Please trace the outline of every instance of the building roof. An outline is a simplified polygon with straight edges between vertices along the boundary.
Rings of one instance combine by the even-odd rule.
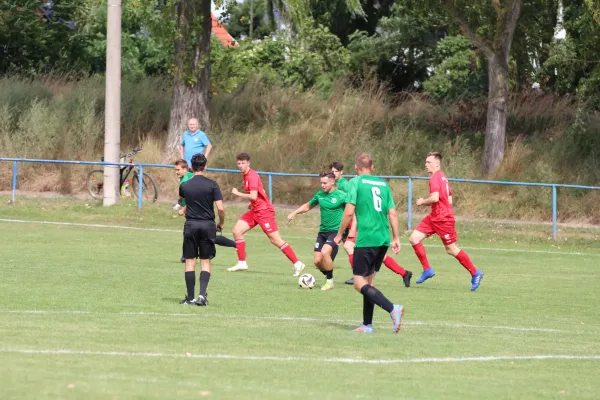
[[[214,13],[211,13],[212,19],[212,33],[219,39],[223,46],[228,47],[236,47],[239,45],[237,42],[228,32],[218,20]]]

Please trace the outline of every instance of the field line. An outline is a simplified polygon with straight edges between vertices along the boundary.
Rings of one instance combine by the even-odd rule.
[[[341,323],[356,324],[358,320],[346,320],[322,318],[310,317],[284,316],[261,316],[239,315],[187,313],[170,313],[148,312],[96,312],[80,310],[0,310],[0,314],[77,314],[100,315],[116,315],[129,316],[152,317],[202,318],[246,320],[279,321],[306,322],[320,322]],[[403,321],[403,325],[428,326],[433,326],[453,328],[503,330],[529,332],[570,333],[575,333],[570,331],[547,328],[519,327],[464,324],[460,323],[428,321]]]
[[[32,224],[55,225],[94,228],[115,229],[154,232],[161,232],[182,234],[182,230],[155,228],[147,228],[116,225],[93,224],[53,221],[42,221],[14,219],[0,219],[0,222],[11,223],[27,223]],[[575,256],[591,256],[600,257],[600,253],[568,252],[540,250],[522,249],[514,249],[486,247],[477,247],[461,246],[462,249],[474,251],[491,251],[517,253],[548,254]],[[309,240],[313,241],[315,237],[285,235],[285,238],[304,240]],[[254,234],[250,233],[245,235],[252,237],[264,237],[264,234]],[[442,245],[427,244],[427,247],[442,248]]]
[[[338,358],[336,358],[264,356],[221,354],[166,353],[150,352],[95,351],[87,350],[55,349],[31,349],[9,348],[0,348],[0,353],[9,353],[39,355],[66,355],[89,356],[130,357],[159,358],[193,358],[198,359],[221,360],[264,361],[287,362],[306,362],[352,364],[401,364],[424,363],[451,363],[474,362],[505,361],[555,360],[600,360],[600,355],[561,355],[497,356],[448,357],[389,359]]]

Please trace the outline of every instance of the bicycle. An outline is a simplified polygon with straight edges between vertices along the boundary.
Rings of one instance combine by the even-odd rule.
[[[132,192],[137,199],[139,186],[139,167],[132,165],[120,167],[120,189],[121,197],[130,197]],[[103,199],[104,170],[97,169],[89,172],[87,179],[87,185],[88,191],[92,197],[97,200]],[[144,171],[142,182],[142,200],[153,202],[157,201],[158,193],[157,186],[153,178]],[[130,164],[133,164],[133,156],[141,151],[141,148],[134,148],[131,152],[120,156],[120,163],[125,163],[128,158]],[[133,170],[133,175],[130,180],[129,177]],[[105,161],[103,156],[100,161]]]

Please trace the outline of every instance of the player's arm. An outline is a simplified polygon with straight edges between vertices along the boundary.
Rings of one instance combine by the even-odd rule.
[[[224,205],[222,200],[218,200],[214,202],[217,208],[219,218],[219,222],[217,225],[217,231],[221,231],[223,229],[225,221],[225,212]]]
[[[355,205],[353,204],[347,203],[345,207],[344,212],[340,226],[337,234],[334,240],[338,245],[341,244],[343,234],[349,225],[353,218],[355,213]]]
[[[400,245],[399,230],[398,223],[397,212],[395,208],[390,208],[388,212],[388,219],[391,227],[392,233],[392,240],[391,247],[394,254],[398,254],[400,250]]]
[[[204,150],[204,154],[206,158],[208,158],[212,149],[212,144],[209,143],[205,148]]]
[[[249,194],[244,193],[240,192],[237,188],[232,188],[232,193],[240,198],[252,201],[256,200],[258,196],[258,191],[256,190],[251,190]]]
[[[438,202],[439,200],[439,192],[435,191],[437,192],[432,192],[429,197],[425,199],[421,198],[417,199],[416,205],[417,204],[418,206],[425,205],[430,205]]]
[[[294,219],[296,215],[305,213],[311,210],[311,209],[315,207],[309,203],[305,203],[290,213],[287,218],[289,223],[290,222]]]
[[[449,195],[448,198],[449,204],[452,205],[452,195]]]

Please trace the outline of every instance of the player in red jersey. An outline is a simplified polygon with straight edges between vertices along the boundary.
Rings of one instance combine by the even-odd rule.
[[[416,206],[431,206],[431,213],[422,220],[411,234],[409,241],[413,248],[423,267],[423,272],[415,283],[419,284],[434,276],[435,272],[431,267],[427,258],[425,249],[421,242],[427,237],[435,233],[441,238],[447,253],[455,257],[471,275],[471,291],[477,290],[484,273],[476,269],[467,254],[456,245],[457,237],[455,227],[455,220],[452,205],[452,192],[447,179],[441,169],[442,154],[436,152],[432,152],[427,155],[425,166],[430,177],[429,181],[430,195],[427,199],[419,198],[416,202]]]
[[[243,214],[234,226],[233,231],[238,257],[238,263],[234,266],[228,269],[228,271],[240,271],[249,269],[247,268],[244,234],[258,224],[269,238],[272,244],[279,248],[294,265],[294,269],[293,276],[299,276],[305,267],[303,263],[299,261],[291,246],[282,239],[278,231],[274,208],[268,198],[258,173],[250,168],[250,156],[246,153],[241,153],[236,156],[238,169],[242,172],[244,181],[244,193],[240,192],[236,187],[232,191],[233,194],[239,197],[250,201],[249,207],[249,211]]]

